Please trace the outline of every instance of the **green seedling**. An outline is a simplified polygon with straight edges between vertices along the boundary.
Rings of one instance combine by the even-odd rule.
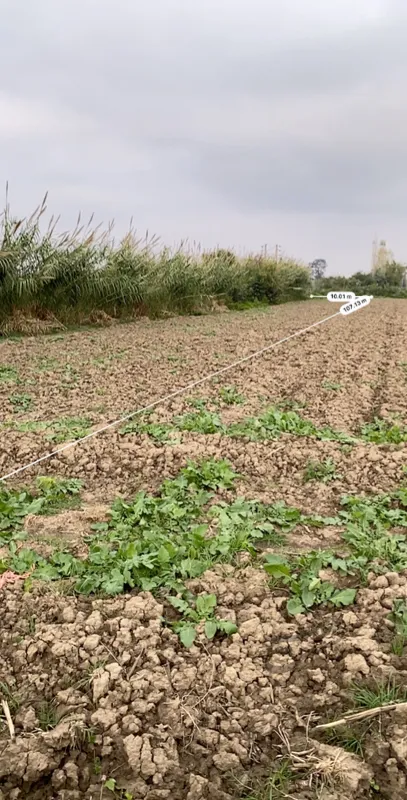
[[[221,388],[219,393],[220,397],[224,404],[230,406],[237,405],[241,405],[245,402],[244,395],[240,394],[235,386],[226,386]]]
[[[33,401],[31,395],[23,393],[19,394],[15,393],[9,397],[9,402],[12,404],[14,413],[21,413],[29,411],[32,405]]]
[[[180,640],[184,646],[188,648],[192,646],[198,633],[198,627],[203,621],[204,625],[204,632],[207,639],[212,640],[218,632],[229,635],[237,632],[237,627],[232,621],[218,619],[215,615],[217,600],[216,594],[204,594],[198,596],[191,605],[186,599],[179,597],[168,597],[169,603],[181,614],[181,620],[171,624],[172,628],[179,636]]]
[[[328,458],[321,462],[309,460],[304,471],[304,482],[314,481],[313,480],[325,483],[339,478],[340,476],[336,472],[335,462],[330,458]]]
[[[17,382],[18,378],[18,373],[15,368],[8,365],[4,365],[0,364],[0,383],[13,383]]]

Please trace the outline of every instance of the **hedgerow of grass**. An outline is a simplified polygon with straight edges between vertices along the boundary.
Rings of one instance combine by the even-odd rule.
[[[214,302],[232,303],[275,303],[309,296],[310,280],[308,269],[292,260],[275,261],[262,256],[239,258],[234,252],[219,249],[213,252],[203,253],[182,247],[174,251],[159,247],[158,240],[139,239],[132,230],[117,244],[111,236],[111,228],[104,232],[79,222],[71,234],[57,234],[55,221],[52,217],[47,228],[42,225],[46,209],[46,199],[27,220],[11,216],[7,205],[0,223],[0,334],[24,330],[24,319],[70,324],[92,320],[100,311],[114,318],[127,318],[137,315],[158,316],[164,312],[193,313],[212,309]]]

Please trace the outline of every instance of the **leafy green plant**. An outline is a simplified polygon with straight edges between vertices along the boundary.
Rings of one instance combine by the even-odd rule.
[[[17,382],[18,378],[18,374],[17,370],[13,367],[8,365],[0,364],[0,383],[13,383]]]
[[[189,462],[181,474],[184,478],[187,484],[198,489],[209,489],[213,490],[226,489],[231,489],[239,476],[234,470],[231,464],[227,460],[207,459],[200,463],[193,462]]]
[[[407,644],[407,604],[405,598],[398,598],[393,601],[393,607],[392,611],[389,615],[389,619],[394,623],[395,629],[395,635],[392,644],[393,653],[401,657],[403,655],[404,649]]]
[[[231,621],[218,619],[215,615],[217,603],[217,597],[213,594],[201,594],[192,603],[181,597],[169,597],[168,601],[181,615],[181,620],[172,623],[172,628],[179,636],[180,640],[185,647],[191,647],[195,640],[197,635],[200,623],[204,622],[204,632],[207,639],[212,640],[218,632],[229,635],[237,632],[237,626]]]
[[[197,410],[203,411],[206,409],[208,402],[209,402],[207,398],[187,398],[186,400],[186,404],[193,408]]]
[[[150,415],[151,411],[128,422],[118,430],[121,435],[136,434],[147,434],[156,442],[160,444],[174,444],[179,440],[176,436],[176,432],[173,426],[165,423],[150,422],[146,421]]]
[[[300,436],[311,436],[323,440],[338,441],[351,444],[355,443],[355,439],[342,432],[334,430],[328,427],[319,430],[311,421],[302,418],[296,411],[290,410],[286,411],[280,410],[276,407],[271,407],[258,417],[247,418],[227,428],[227,434],[233,437],[246,437],[253,441],[262,441],[279,437],[282,433]]]
[[[20,394],[16,393],[9,396],[9,401],[12,405],[15,413],[20,413],[24,412],[29,411],[33,403],[33,399],[31,395],[24,393]]]
[[[87,435],[90,431],[91,423],[89,419],[80,417],[61,418],[52,422],[52,423],[49,427],[49,433],[47,433],[47,438],[51,441],[58,443],[79,439]]]
[[[245,402],[244,395],[240,394],[235,386],[224,386],[219,390],[219,395],[224,404],[230,406],[237,405],[241,405]]]
[[[205,409],[194,412],[190,412],[175,418],[174,423],[178,430],[194,432],[204,434],[225,433],[225,427],[218,415]]]
[[[54,371],[61,365],[56,358],[52,357],[45,356],[41,356],[37,362],[36,371],[43,372]],[[65,337],[58,337],[58,339],[62,339]],[[57,337],[54,337],[54,341],[57,340]]]
[[[283,556],[275,554],[267,554],[265,561],[265,571],[274,578],[280,580],[282,584],[288,588],[290,595],[286,606],[288,614],[293,615],[304,613],[312,607],[326,603],[330,603],[338,607],[352,605],[355,599],[356,590],[350,588],[338,589],[330,582],[322,579],[318,576],[322,569],[328,566],[339,569],[346,565],[344,561],[336,559],[331,553],[322,551],[318,553],[312,552],[291,561]]]
[[[90,431],[91,422],[89,419],[80,417],[70,417],[49,421],[39,421],[33,420],[20,422],[14,421],[5,423],[4,427],[12,429],[19,432],[43,432],[48,440],[57,443],[62,443],[66,441],[75,440],[86,436]]]
[[[340,477],[336,472],[336,467],[334,461],[330,458],[328,458],[320,462],[319,461],[309,460],[304,471],[304,481],[306,482],[316,480],[325,483]]]
[[[16,533],[22,529],[24,518],[29,514],[36,514],[40,513],[44,502],[43,498],[35,498],[28,493],[29,492],[4,489],[0,489],[0,547],[8,542]]]
[[[133,794],[129,792],[125,789],[119,788],[117,782],[114,778],[109,778],[104,781],[103,787],[113,793],[116,800],[133,800]]]
[[[399,424],[388,419],[381,419],[377,418],[372,422],[366,423],[362,426],[361,435],[364,440],[370,442],[378,444],[398,444],[407,441],[407,426]]]
[[[299,510],[290,508],[281,503],[267,505],[238,498],[230,503],[216,502],[213,492],[232,489],[237,476],[228,462],[210,459],[199,464],[189,463],[174,480],[164,481],[157,495],[152,496],[140,491],[131,503],[118,498],[112,505],[109,522],[94,525],[95,534],[89,538],[87,558],[78,558],[67,552],[54,551],[47,559],[29,548],[16,548],[10,543],[10,553],[0,569],[9,568],[20,574],[32,569],[34,578],[47,581],[70,579],[76,592],[86,594],[98,592],[114,595],[132,588],[155,591],[165,587],[167,594],[184,592],[186,580],[199,576],[209,567],[222,562],[231,563],[236,554],[244,551],[255,555],[257,542],[263,540],[281,543],[283,535],[294,528],[303,518]]]
[[[80,504],[80,493],[82,486],[82,480],[76,479],[56,478],[47,476],[37,478],[36,484],[40,497],[44,499],[40,511],[42,513],[52,513],[67,508],[77,508]]]

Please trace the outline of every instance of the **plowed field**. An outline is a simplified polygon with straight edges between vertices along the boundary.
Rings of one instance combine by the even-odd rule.
[[[338,316],[192,391],[63,452],[6,482],[0,495],[0,585],[2,645],[0,659],[0,800],[160,800],[281,800],[288,797],[298,800],[405,800],[407,788],[407,301],[374,300],[369,307],[346,318]],[[0,471],[2,475],[220,368],[333,314],[338,308],[325,302],[312,301],[256,311],[179,318],[5,341],[0,344]]]

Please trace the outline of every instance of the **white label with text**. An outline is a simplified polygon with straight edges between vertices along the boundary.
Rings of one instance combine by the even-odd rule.
[[[347,303],[340,308],[340,313],[343,315],[347,315],[352,313],[368,305],[372,299],[371,296],[361,296],[356,298],[351,302]]]
[[[350,292],[332,291],[327,294],[327,300],[330,302],[350,302],[355,300],[355,292]]]

